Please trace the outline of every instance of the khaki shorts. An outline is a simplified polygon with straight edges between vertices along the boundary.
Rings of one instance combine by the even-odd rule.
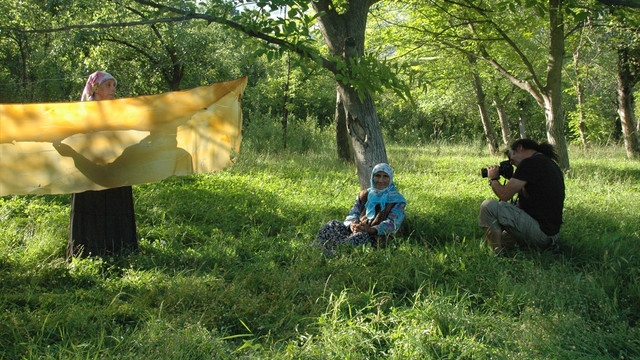
[[[499,201],[494,199],[488,199],[483,202],[481,206],[478,222],[481,227],[486,227],[500,231],[505,231],[519,242],[544,249],[556,244],[558,235],[549,236],[541,230],[538,222],[523,210],[508,202]]]

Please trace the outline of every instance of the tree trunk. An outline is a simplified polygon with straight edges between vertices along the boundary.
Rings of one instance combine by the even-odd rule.
[[[339,84],[339,88],[340,94],[343,100],[343,107],[346,115],[348,131],[350,135],[354,158],[357,168],[360,187],[362,189],[370,188],[371,171],[376,164],[383,162],[388,162],[381,129],[376,111],[374,102],[370,95],[367,95],[362,102],[357,93],[352,87]]]
[[[496,156],[499,152],[499,149],[494,130],[489,117],[489,113],[486,104],[486,96],[482,87],[482,82],[479,75],[477,74],[475,70],[472,70],[472,84],[476,97],[476,101],[480,114],[481,121],[483,126],[486,140],[491,154]],[[472,56],[468,56],[468,59],[472,67],[473,67],[477,60]]]
[[[508,121],[508,117],[506,113],[504,104],[496,98],[494,100],[494,104],[496,108],[501,126],[503,143],[505,146],[509,146],[511,142],[511,136],[512,136]]]
[[[546,121],[547,138],[550,144],[553,145],[558,155],[558,162],[561,169],[566,170],[570,168],[567,145],[564,133],[564,125],[562,101],[562,77],[563,57],[565,52],[564,37],[564,30],[562,0],[549,0],[549,7],[550,29],[550,41],[547,77],[547,85],[543,90],[544,106]]]
[[[549,56],[546,77],[546,86],[542,85],[532,68],[530,74],[533,80],[521,81],[511,74],[494,59],[490,57],[487,53],[483,53],[484,58],[515,85],[531,94],[545,113],[547,138],[548,142],[553,145],[558,155],[558,163],[561,169],[566,170],[570,167],[566,140],[564,134],[564,123],[562,103],[562,74],[563,58],[565,50],[562,0],[549,0],[549,23],[550,33]]]
[[[526,120],[525,115],[521,113],[519,118],[519,122],[520,138],[523,139],[527,138],[526,127]]]
[[[339,89],[336,90],[337,95],[335,117],[335,126],[337,149],[339,159],[354,163],[354,153],[347,127],[346,115],[343,102],[340,95]]]
[[[634,100],[633,89],[640,77],[637,71],[632,68],[632,55],[628,48],[618,49],[618,113],[620,118],[627,156],[630,158],[636,158],[640,157],[640,149],[638,139],[638,129],[635,123],[634,104]]]
[[[21,71],[20,78],[21,88],[24,95],[30,102],[33,101],[33,86],[30,86],[29,77],[29,67],[28,63],[29,61],[30,49],[29,42],[27,37],[19,33],[14,39],[18,46],[20,54],[21,62]],[[31,89],[29,92],[29,87]]]
[[[172,66],[170,71],[162,71],[163,75],[169,86],[170,91],[176,91],[180,90],[181,81],[184,75],[184,67],[181,65],[179,60],[174,60],[179,63]]]
[[[283,140],[283,148],[287,148],[287,139],[288,117],[289,114],[288,109],[289,94],[290,80],[291,71],[290,62],[290,55],[291,54],[287,53],[286,72],[286,78],[284,87],[283,106],[283,111],[282,128],[283,132],[282,136]]]
[[[364,189],[370,186],[370,172],[377,163],[387,162],[387,157],[381,129],[373,100],[368,92],[357,94],[354,88],[345,82],[337,81],[338,97],[336,104],[338,108],[342,103],[342,109],[336,109],[336,123],[337,125],[340,117],[343,110],[348,132],[350,138],[357,169],[360,187]],[[331,0],[318,0],[312,2],[313,9],[321,15],[318,19],[318,24],[331,55],[341,57],[347,66],[363,54],[367,15],[370,7],[377,0],[351,0],[346,4],[344,12],[338,13]],[[341,126],[335,125],[338,132]]]
[[[579,132],[583,148],[587,149],[586,131],[586,127],[583,108],[584,106],[584,89],[582,83],[579,78],[577,81],[577,94],[579,118],[578,127]]]
[[[526,127],[526,121],[527,123],[525,112],[525,104],[526,104],[524,100],[520,100],[519,102],[518,100],[519,114],[519,125],[520,139],[524,139],[527,138]]]
[[[581,80],[582,75],[580,71],[580,57],[582,46],[582,34],[581,36],[580,43],[576,48],[573,55],[574,65],[576,77],[576,83],[575,83],[577,95],[578,105],[578,128],[583,148],[587,149],[586,130],[586,126],[584,116],[584,87]]]
[[[556,93],[552,93],[551,96],[544,96],[545,101],[544,106],[546,122],[547,140],[555,149],[558,156],[558,164],[562,170],[569,170],[569,165],[568,150],[566,141],[563,130],[564,121],[561,113],[562,107],[561,103],[558,103],[560,95]]]

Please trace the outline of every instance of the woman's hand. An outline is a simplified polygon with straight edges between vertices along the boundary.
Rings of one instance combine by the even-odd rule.
[[[355,233],[362,232],[366,232],[373,235],[377,233],[377,229],[374,229],[376,228],[371,226],[366,222],[362,223],[355,224],[357,223],[352,223],[350,227],[352,232]]]

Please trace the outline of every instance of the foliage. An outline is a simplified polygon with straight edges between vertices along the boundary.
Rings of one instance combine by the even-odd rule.
[[[325,126],[332,123],[335,110],[336,93],[335,88],[335,80],[325,71],[311,64],[307,64],[309,67],[307,72],[295,67],[291,68],[288,88],[286,109],[288,113],[299,119],[316,118],[318,126]],[[285,58],[278,59],[270,62],[263,56],[252,61],[251,68],[247,73],[251,82],[243,97],[243,111],[245,115],[245,123],[251,123],[254,116],[267,115],[274,117],[284,117],[285,98],[285,91],[287,80],[287,63]]]
[[[333,141],[333,134],[330,127],[321,128],[317,126],[318,120],[312,117],[300,118],[293,116],[289,118],[289,123],[287,127],[286,146],[280,119],[257,112],[255,113],[249,113],[247,125],[243,128],[251,134],[259,134],[259,136],[253,136],[243,139],[243,147],[248,147],[251,152],[262,153],[279,153],[285,150],[300,154],[304,154],[310,152],[324,152],[327,144]]]
[[[351,165],[335,161],[331,130],[317,131],[314,119],[292,122],[291,134],[300,140],[288,150],[278,149],[277,120],[266,117],[250,121],[236,165],[222,172],[175,178],[134,187],[140,252],[123,256],[64,261],[70,196],[11,196],[0,198],[0,341],[0,358],[203,359],[304,358],[529,358],[635,358],[640,356],[640,283],[639,162],[623,159],[624,149],[602,146],[588,151],[570,147],[573,168],[566,178],[567,197],[560,253],[543,253],[522,249],[500,259],[490,255],[476,221],[480,201],[492,196],[478,170],[502,159],[491,157],[481,141],[456,145],[436,141],[424,146],[390,145],[389,156],[398,188],[408,200],[406,229],[391,246],[381,250],[344,247],[335,258],[327,259],[309,245],[322,223],[344,217],[358,190],[358,182]],[[268,127],[274,136],[265,136]]]
[[[587,129],[587,139],[590,144],[603,144],[616,143],[618,139],[617,127],[615,125],[617,118],[611,107],[602,108],[603,103],[598,103],[596,98],[592,97],[588,103],[583,106],[583,113],[585,125]],[[567,117],[571,138],[574,139],[574,143],[579,144],[579,131],[578,127],[579,117],[577,110],[568,112]]]
[[[473,56],[486,61],[475,65],[473,69],[483,80],[488,102],[498,99],[505,102],[512,132],[518,128],[516,122],[520,115],[535,122],[528,125],[531,129],[527,136],[539,137],[540,129],[546,130],[541,94],[553,79],[557,79],[560,75],[544,76],[548,65],[548,4],[544,2],[526,1],[441,2],[433,1],[388,1],[377,9],[372,43],[381,53],[390,54],[413,64],[413,71],[407,73],[413,86],[412,92],[419,103],[446,103],[452,90],[458,92],[452,97],[457,103],[452,108],[462,107],[470,114],[477,111],[469,93],[470,67],[466,57]],[[578,70],[569,60],[565,64],[563,110],[558,116],[569,114],[575,119],[576,103],[575,80],[579,77],[591,107],[589,121],[588,138],[596,144],[619,138],[619,127],[615,127],[615,76],[612,71],[616,66],[610,45],[610,27],[602,25],[608,10],[588,1],[568,1],[563,4],[566,33],[566,53],[571,54],[582,46],[582,61]],[[523,102],[528,105],[538,104],[540,108],[530,107],[522,108],[524,91],[505,85],[507,78],[523,89],[538,88],[530,94],[531,101]],[[475,115],[472,122],[466,115],[465,124],[479,134],[479,116]],[[570,124],[567,117],[565,130],[570,140],[575,140],[575,121]],[[436,96],[424,96],[427,86]],[[495,113],[491,113],[495,128],[499,128]],[[444,115],[428,114],[433,120]],[[637,27],[630,21],[630,30],[635,31]],[[566,81],[565,73],[573,83]],[[421,107],[412,113],[421,113]],[[455,113],[448,118],[456,118]]]
[[[154,9],[135,1],[76,2],[7,0],[0,3],[0,102],[76,101],[87,75],[99,68],[112,72],[119,80],[118,97],[165,92],[177,85],[182,89],[248,75],[249,83],[244,100],[245,120],[249,121],[255,114],[283,116],[287,57],[291,60],[291,79],[287,110],[298,119],[315,118],[320,126],[331,124],[335,111],[335,76],[317,64],[322,56],[328,58],[326,47],[322,46],[314,17],[306,1],[260,1],[253,5],[248,2],[211,0],[198,2],[166,1],[161,3],[192,13],[197,12],[207,16],[223,16],[271,33],[275,38],[298,44],[313,53],[311,57],[253,39],[236,30],[202,20],[183,21],[150,25],[71,30],[46,33],[20,32],[16,30],[52,29],[74,24],[106,23],[147,20],[171,15],[170,11]],[[451,15],[468,16],[471,10],[456,12],[450,2],[383,1],[377,3],[369,17],[365,55],[337,76],[359,88],[382,90],[374,96],[385,137],[405,143],[426,143],[443,139],[477,139],[482,129],[469,78],[468,59],[441,43],[453,38],[425,36],[425,32],[451,25],[449,31],[457,36],[470,36],[463,22],[451,22]],[[623,8],[601,8],[588,1],[567,2],[567,19],[577,24],[585,20],[583,8],[594,11],[585,36],[580,38],[576,27],[567,39],[567,60],[583,38],[583,68],[575,70],[571,60],[565,62],[564,98],[567,136],[570,141],[579,141],[576,131],[577,105],[575,83],[579,72],[585,86],[588,141],[597,144],[619,141],[621,132],[616,110],[615,50],[619,44],[633,43],[638,14]],[[533,1],[491,1],[482,3],[500,19],[500,25],[511,34],[536,67],[545,68],[547,57],[539,49],[545,36],[539,15],[546,5]],[[518,89],[506,105],[512,132],[516,135],[517,121],[521,114],[527,119],[529,137],[546,137],[544,114],[531,97]],[[484,63],[474,66],[485,82],[489,103],[494,95],[503,99],[511,90],[511,86]],[[500,43],[487,41],[484,45],[515,75],[523,76],[522,63]],[[410,84],[412,103],[388,88],[394,78],[403,84]],[[465,50],[476,50],[470,38],[453,42]],[[345,11],[348,1],[333,2],[341,13]],[[496,112],[490,113],[495,128],[499,129]],[[485,25],[489,39],[496,35]]]
[[[474,38],[463,24],[468,23],[459,19],[462,15],[451,9],[446,3],[428,2],[400,2],[392,1],[378,7],[374,15],[375,22],[371,29],[370,45],[379,52],[403,60],[410,69],[404,73],[412,86],[412,94],[416,104],[415,108],[384,96],[379,108],[383,125],[393,133],[400,132],[408,143],[412,137],[421,141],[440,138],[473,139],[480,137],[483,131],[472,83],[471,72],[477,73],[485,83],[486,103],[496,100],[506,104],[506,110],[512,133],[518,135],[518,121],[521,115],[527,119],[528,136],[545,136],[544,114],[529,95],[520,90],[515,91],[512,85],[484,62],[469,63],[468,54],[479,51],[477,46],[473,46]],[[507,50],[495,41],[481,42],[486,50],[490,47],[499,52]],[[496,111],[489,114],[495,129],[500,129]],[[518,67],[512,62],[519,60],[506,57],[501,58],[512,68]],[[393,126],[388,126],[384,119],[391,120]],[[531,50],[535,55],[540,51]],[[473,13],[470,5],[468,12]],[[494,39],[495,35],[486,37]]]

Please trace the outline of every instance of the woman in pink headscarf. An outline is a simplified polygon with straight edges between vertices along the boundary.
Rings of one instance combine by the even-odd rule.
[[[81,97],[81,101],[102,100],[110,100],[114,99],[117,82],[115,78],[109,73],[102,71],[96,71],[88,77]]]
[[[116,254],[124,250],[136,250],[138,246],[136,232],[135,216],[131,186],[121,187],[98,191],[88,191],[72,195],[70,234],[67,250],[67,257],[78,256]],[[117,82],[113,76],[106,72],[97,71],[90,75],[86,83],[82,94],[81,101],[91,101],[110,100],[114,99]]]

